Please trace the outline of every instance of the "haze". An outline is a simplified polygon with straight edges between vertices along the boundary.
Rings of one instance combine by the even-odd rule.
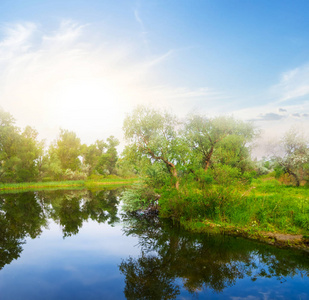
[[[150,105],[156,108],[165,108],[181,117],[189,113],[202,113],[209,116],[222,115],[232,115],[243,120],[252,120],[263,132],[261,145],[265,145],[269,139],[276,138],[293,125],[307,130],[309,123],[309,61],[308,56],[309,44],[308,31],[309,21],[307,15],[309,5],[308,1],[146,1],[34,1],[2,0],[0,6],[0,106],[15,117],[18,126],[24,127],[28,124],[38,130],[41,139],[46,139],[48,143],[57,137],[60,128],[72,130],[87,144],[114,135],[122,141],[122,125],[124,117],[139,104]]]

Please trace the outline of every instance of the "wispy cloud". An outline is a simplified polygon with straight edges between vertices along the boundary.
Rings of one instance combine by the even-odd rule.
[[[149,52],[149,45],[148,36],[147,38],[148,32],[146,30],[144,23],[140,15],[140,12],[138,8],[135,8],[134,11],[134,15],[135,19],[138,23],[140,25],[141,31],[141,35],[143,42]]]
[[[264,113],[266,114],[262,114],[256,119],[252,119],[255,121],[269,121],[280,120],[287,117],[288,116],[280,115],[282,114],[272,113]]]
[[[31,40],[33,36],[37,29],[37,26],[33,23],[28,22],[21,24],[6,24],[1,27],[2,32],[4,37],[0,43],[0,63],[6,61],[11,58],[18,53],[23,53],[27,51],[31,46]]]
[[[170,50],[168,51],[162,55],[154,57],[154,58],[147,61],[146,60],[145,66],[147,67],[151,67],[156,65],[162,62],[172,55],[174,52],[174,50]]]
[[[219,95],[207,87],[192,88],[188,86],[178,87],[168,82],[162,87],[156,70],[173,55],[179,55],[173,50],[169,50],[161,55],[144,55],[145,58],[137,57],[135,49],[141,45],[129,44],[115,44],[107,35],[101,41],[91,36],[92,25],[85,25],[70,21],[63,21],[56,30],[47,30],[40,25],[31,23],[9,24],[2,28],[4,37],[0,42],[0,106],[12,113],[17,120],[19,126],[32,125],[41,133],[42,138],[53,139],[58,132],[58,126],[73,130],[86,142],[112,134],[118,136],[122,134],[122,122],[126,112],[130,111],[136,104],[147,104],[173,106],[179,109],[188,110],[194,102],[203,99],[209,102]]]
[[[301,98],[305,96],[309,96],[309,64],[305,64],[305,65],[298,67],[283,73],[280,78],[280,82],[272,88],[273,93],[278,95],[278,99],[277,103],[281,103]]]

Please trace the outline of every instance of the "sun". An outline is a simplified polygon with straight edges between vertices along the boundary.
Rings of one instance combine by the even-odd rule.
[[[59,109],[66,111],[77,110],[81,110],[107,109],[112,108],[115,102],[120,97],[117,94],[113,85],[105,79],[85,78],[87,79],[72,79],[61,82],[57,92],[57,102],[59,102]]]
[[[54,88],[50,97],[52,112],[58,120],[59,124],[73,128],[78,128],[82,126],[87,126],[87,124],[93,124],[93,120],[101,120],[102,124],[113,123],[122,98],[121,89],[116,87],[112,82],[106,79],[98,78],[81,78],[77,79],[69,79],[59,82]]]

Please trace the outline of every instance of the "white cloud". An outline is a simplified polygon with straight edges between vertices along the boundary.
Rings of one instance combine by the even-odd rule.
[[[236,117],[246,121],[251,119],[261,132],[260,138],[256,140],[253,152],[253,156],[259,158],[265,156],[272,155],[272,149],[277,142],[277,145],[282,135],[292,127],[298,128],[300,131],[309,127],[309,100],[303,96],[309,95],[309,85],[306,85],[309,80],[309,65],[305,65],[303,66],[282,74],[279,83],[268,90],[264,92],[263,99],[269,99],[268,103],[261,105],[260,106],[256,100],[257,105],[252,107],[248,107],[237,110],[231,113]]]
[[[156,81],[157,77],[156,70],[158,65],[162,64],[175,52],[171,49],[162,55],[152,55],[150,59],[139,57],[135,54],[141,45],[125,44],[116,44],[106,35],[104,40],[98,39],[91,25],[83,25],[70,21],[63,21],[56,30],[48,31],[38,25],[31,23],[5,25],[4,37],[0,42],[0,105],[17,119],[17,125],[23,127],[27,125],[35,127],[40,132],[40,138],[54,139],[58,133],[58,128],[62,127],[76,132],[83,142],[91,143],[96,139],[104,139],[111,134],[121,137],[123,117],[137,104],[174,105],[177,97],[188,108],[192,103],[185,103],[189,99],[212,98],[215,93],[207,88],[192,89],[188,87],[181,88],[172,86],[168,83],[163,87]]]
[[[304,65],[296,68],[283,73],[281,76],[280,82],[272,88],[272,91],[279,96],[278,103],[286,102],[300,98],[305,96],[309,96],[309,63]]]
[[[36,25],[32,23],[28,22],[23,24],[15,24],[11,25],[7,24],[1,28],[4,36],[3,40],[0,43],[0,61],[4,61],[12,56],[13,53],[20,52],[25,52],[30,46],[29,40],[32,36],[36,29]],[[5,55],[10,54],[10,57]]]

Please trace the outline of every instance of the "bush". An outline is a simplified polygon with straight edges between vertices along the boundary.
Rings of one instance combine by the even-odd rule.
[[[241,173],[239,169],[238,168],[234,168],[230,166],[226,165],[219,165],[219,164],[212,170],[212,174],[217,184],[222,185],[231,185],[235,184],[240,181],[241,177]]]
[[[73,171],[70,169],[66,169],[63,175],[64,180],[85,180],[87,178],[87,174],[85,173],[84,173],[77,171]]]
[[[230,207],[235,206],[240,196],[237,190],[233,187],[219,186],[214,185],[210,186],[206,189],[198,189],[193,184],[186,186],[179,191],[167,188],[160,191],[161,196],[159,200],[160,210],[160,214],[164,217],[172,217],[178,219],[182,218],[186,220],[191,219],[200,219],[202,220],[207,218],[222,221],[227,219],[235,211],[231,211]]]
[[[143,210],[148,208],[151,207],[155,207],[157,206],[158,196],[152,188],[143,184],[144,183],[137,183],[132,186],[132,188],[125,190],[122,194],[121,199],[123,202],[123,209],[126,211],[131,212],[139,210]]]

